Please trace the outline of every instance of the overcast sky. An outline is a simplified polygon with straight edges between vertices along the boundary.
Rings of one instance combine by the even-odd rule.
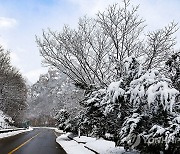
[[[42,67],[41,62],[42,59],[39,55],[38,49],[35,40],[35,35],[41,36],[43,29],[51,28],[53,30],[61,30],[64,24],[68,24],[72,27],[75,27],[77,23],[79,17],[86,15],[91,16],[95,15],[99,10],[103,10],[110,4],[121,2],[121,0],[0,0],[0,44],[6,49],[11,51],[12,64],[18,68],[23,75],[25,77],[32,83],[38,80],[39,75],[47,72],[47,68]],[[149,30],[153,30],[161,28],[169,23],[174,20],[176,22],[180,23],[180,1],[176,0],[132,0],[133,5],[140,4],[139,14],[142,18],[146,20],[147,28]],[[177,49],[180,45],[180,30],[175,34],[177,34]]]

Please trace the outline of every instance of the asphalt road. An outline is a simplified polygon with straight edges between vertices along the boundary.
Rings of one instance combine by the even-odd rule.
[[[0,140],[0,154],[66,154],[66,153],[59,144],[57,144],[55,140],[56,138],[56,134],[55,136],[54,130],[42,128],[37,128],[39,129],[35,129],[32,131],[20,134],[15,136]]]

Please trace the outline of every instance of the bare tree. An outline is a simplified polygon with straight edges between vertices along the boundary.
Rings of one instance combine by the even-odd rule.
[[[114,59],[117,71],[118,78],[119,77],[121,77],[122,71],[122,61],[128,56],[134,55],[138,55],[143,52],[142,51],[143,46],[140,37],[141,33],[143,30],[145,26],[144,25],[144,20],[140,18],[137,14],[137,13],[139,6],[133,7],[130,6],[130,0],[123,0],[123,5],[125,6],[120,7],[116,4],[108,7],[106,11],[102,13],[100,11],[97,16],[97,21],[99,24],[102,30],[108,38],[109,43],[111,46],[111,57]]]
[[[124,6],[118,8],[117,5],[109,6],[106,12],[98,14],[96,19],[89,19],[85,17],[79,20],[78,29],[72,29],[65,25],[61,32],[54,32],[50,30],[47,32],[43,32],[43,39],[38,38],[36,39],[41,55],[45,59],[44,63],[54,66],[62,71],[70,77],[73,81],[75,85],[79,86],[83,89],[90,89],[99,87],[103,87],[110,83],[113,80],[121,75],[122,67],[121,62],[124,58],[133,54],[137,53],[142,46],[139,40],[139,36],[145,26],[142,25],[144,21],[137,16],[136,13],[138,7],[133,7],[131,11],[128,11],[129,4],[129,0],[124,0]],[[119,70],[116,73],[115,69]]]
[[[147,68],[147,69],[156,68],[164,66],[162,63],[166,64],[165,63],[168,59],[170,55],[174,52],[174,47],[176,43],[176,38],[172,35],[178,30],[177,25],[177,24],[173,22],[171,23],[163,29],[161,29],[151,32],[147,35],[147,47],[145,51],[145,53],[147,56],[146,62]]]
[[[38,47],[39,45],[41,55],[43,56],[45,60],[44,62],[48,64],[52,65],[59,69],[69,76],[73,81],[75,85],[79,86],[84,89],[91,89],[92,87],[106,85],[107,81],[109,77],[109,59],[108,55],[109,47],[106,42],[107,38],[98,29],[96,22],[91,19],[87,19],[87,18],[80,19],[79,23],[78,30],[73,30],[66,26],[64,27],[62,32],[58,33],[56,32],[52,32],[50,29],[48,33],[43,32],[43,40],[37,39]]]

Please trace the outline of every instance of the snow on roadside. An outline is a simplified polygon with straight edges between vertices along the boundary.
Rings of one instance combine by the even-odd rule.
[[[63,130],[60,130],[56,127],[31,127],[34,128],[39,128],[43,129],[41,128],[46,129],[51,129],[58,133],[63,134],[64,134]]]
[[[56,142],[61,145],[64,150],[65,150],[67,154],[94,154],[94,152],[92,152],[89,150],[85,148],[83,144],[79,144],[75,141],[74,140],[70,140],[67,136],[70,134],[68,133],[66,134],[64,134],[62,135],[57,138],[56,137]]]
[[[63,130],[60,130],[56,127],[31,127],[34,128],[39,128],[43,129],[41,128],[46,129],[51,129],[58,133],[64,134]]]
[[[58,128],[53,129],[55,130],[55,132],[59,133],[64,134],[63,130],[59,130]]]
[[[55,127],[31,127],[34,128],[38,128],[42,129],[40,128],[47,129],[52,129],[53,130],[57,128]]]
[[[99,139],[93,142],[88,142],[85,144],[88,148],[92,149],[101,154],[110,154],[110,150],[111,152],[111,154],[114,154],[113,151],[118,151],[118,154],[122,154],[120,153],[124,152],[124,148],[123,147],[119,148],[117,148],[115,147],[115,143],[111,141],[108,141],[103,139]]]
[[[89,142],[87,143],[92,142],[96,141],[96,138],[89,137],[83,136],[79,137],[81,138],[77,137],[72,138],[78,142]]]
[[[33,129],[34,128],[28,127],[30,128],[25,130],[21,130],[10,132],[4,133],[0,133],[0,139],[2,139],[8,137],[14,136],[25,132],[32,131]]]
[[[98,139],[90,137],[82,136],[80,138],[76,137],[74,137],[74,140],[70,140],[67,136],[71,134],[72,133],[67,133],[60,136],[56,139],[56,142],[60,144],[67,153],[68,154],[94,154],[94,152],[92,152],[86,148],[85,147],[85,146],[95,151],[100,154],[121,154],[125,152],[125,151],[123,147],[115,147],[115,143],[111,141],[109,141],[102,139]],[[81,144],[84,142],[86,144]],[[79,141],[79,145],[78,143]]]

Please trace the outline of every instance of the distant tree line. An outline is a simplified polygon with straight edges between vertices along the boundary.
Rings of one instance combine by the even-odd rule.
[[[0,110],[1,110],[6,114],[10,116],[14,121],[19,120],[23,118],[22,111],[25,109],[26,105],[25,100],[26,102],[26,95],[27,91],[25,81],[20,73],[16,68],[11,65],[10,56],[10,52],[4,50],[2,46],[0,46]]]

